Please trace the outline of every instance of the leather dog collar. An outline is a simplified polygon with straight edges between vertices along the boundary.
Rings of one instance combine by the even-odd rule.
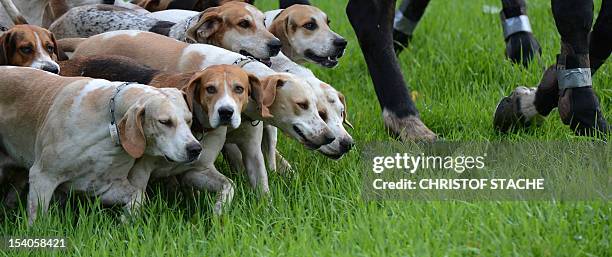
[[[119,134],[119,130],[115,117],[115,106],[116,98],[122,89],[131,84],[134,84],[134,82],[125,82],[123,83],[117,87],[113,95],[110,100],[109,104],[110,108],[110,115],[111,121],[109,127],[110,132],[112,141],[116,146],[120,146],[121,144]]]

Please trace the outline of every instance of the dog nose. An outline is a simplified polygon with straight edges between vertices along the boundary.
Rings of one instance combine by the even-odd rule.
[[[340,143],[340,147],[342,152],[347,152],[351,150],[354,146],[354,142],[351,140],[341,140]]]
[[[328,134],[326,134],[324,140],[323,145],[326,145],[332,143],[335,139],[336,138],[332,135]]]
[[[220,109],[219,107],[218,113],[221,120],[226,121],[227,121],[231,119],[234,112],[234,111],[232,108],[228,107],[221,107]]]
[[[59,74],[59,68],[57,66],[53,65],[46,65],[42,67],[42,70],[52,73],[57,74]]]
[[[340,48],[346,47],[348,42],[343,38],[337,38],[333,41],[333,45],[337,47],[342,47]]]
[[[191,143],[187,145],[186,149],[189,160],[195,160],[200,154],[202,150],[202,148],[200,144],[198,143]]]
[[[280,51],[282,47],[282,44],[280,40],[276,39],[275,39],[267,43],[267,45],[269,50],[270,56],[277,56]]]

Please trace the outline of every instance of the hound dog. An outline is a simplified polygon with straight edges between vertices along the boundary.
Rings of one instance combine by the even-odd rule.
[[[290,59],[297,63],[312,62],[327,68],[335,67],[338,63],[338,58],[343,56],[347,43],[345,39],[330,29],[329,25],[330,21],[327,15],[322,11],[314,6],[306,5],[293,5],[285,9],[271,11],[265,12],[265,25],[275,36],[281,40],[283,46],[281,51]]]
[[[57,62],[60,55],[54,35],[47,30],[37,26],[27,25],[17,25],[4,33],[0,37],[0,65],[6,65],[30,67],[58,74],[57,73],[61,70]]]
[[[348,120],[346,101],[344,95],[330,85],[320,80],[308,69],[290,60],[281,53],[278,56],[271,58],[272,69],[279,72],[287,72],[295,75],[305,80],[317,98],[316,105],[319,115],[323,119],[334,135],[335,140],[329,144],[324,145],[316,150],[330,158],[337,160],[341,158],[353,148],[354,144],[353,138],[343,126],[354,127]],[[276,148],[277,142],[277,128],[269,125],[265,125],[264,130],[262,145],[263,154],[269,169],[283,173],[293,171],[290,164]],[[229,144],[223,148],[224,156],[228,161],[233,170],[243,170],[240,150],[236,146]]]
[[[277,127],[310,149],[316,149],[331,142],[335,139],[331,131],[320,117],[315,106],[316,98],[305,81],[298,77],[287,73],[276,73],[265,65],[248,59],[241,55],[213,46],[201,44],[187,44],[173,39],[148,32],[134,31],[125,31],[101,34],[87,39],[61,41],[59,45],[69,51],[74,50],[74,56],[113,55],[119,55],[133,58],[138,62],[159,70],[183,72],[198,71],[215,64],[235,64],[241,66],[248,72],[267,82],[267,95],[264,101],[272,117],[266,117],[257,110],[257,106],[249,104],[242,116],[254,121],[241,123],[240,127],[228,133],[226,142],[237,144],[243,155],[243,163],[249,176],[251,184],[265,192],[269,191],[267,180],[267,172],[264,165],[264,158],[261,151],[262,133],[262,125],[254,120],[262,120]]]
[[[36,69],[17,67],[0,67],[2,78],[0,82],[0,134],[2,149],[22,167],[29,167],[29,182],[28,209],[30,225],[36,218],[37,210],[46,211],[52,194],[59,185],[61,190],[73,190],[99,196],[104,204],[125,204],[129,211],[138,207],[143,199],[143,192],[138,186],[147,183],[152,169],[150,163],[159,157],[170,161],[188,163],[197,159],[202,148],[189,129],[192,117],[182,93],[175,89],[157,89],[139,84],[130,84],[77,77],[62,77]]]
[[[106,5],[93,5],[74,8],[51,25],[50,30],[55,33],[58,38],[77,37],[87,37],[106,32],[120,30],[136,30],[149,31],[168,36],[181,41],[191,43],[205,43],[215,45],[247,56],[251,56],[266,62],[273,56],[277,55],[281,47],[281,42],[266,29],[263,23],[263,13],[251,5],[239,2],[231,2],[222,6],[211,8],[204,12],[196,14],[177,23],[162,21],[139,14],[127,9]]]
[[[198,135],[202,135],[200,141],[204,149],[201,157],[192,164],[175,164],[159,161],[154,165],[155,169],[151,175],[152,179],[174,179],[173,175],[181,177],[182,185],[202,191],[210,191],[218,193],[217,201],[213,210],[215,214],[221,214],[223,206],[231,201],[234,191],[231,180],[220,173],[216,168],[214,163],[225,141],[228,127],[232,129],[238,128],[241,122],[240,116],[248,104],[257,106],[253,109],[261,110],[261,116],[269,116],[268,106],[262,104],[263,99],[271,96],[265,95],[258,78],[233,65],[213,65],[200,72],[191,72],[183,73],[159,71],[140,64],[132,59],[120,56],[80,56],[61,63],[63,68],[62,75],[77,75],[114,80],[122,80],[126,79],[148,84],[155,87],[175,87],[181,89],[187,96],[188,105],[192,107],[194,120],[191,130]],[[268,89],[266,93],[272,92]]]
[[[304,5],[293,5],[285,9],[271,11],[265,12],[265,27],[282,42],[282,52],[293,61],[301,63],[310,62],[329,68],[334,67],[338,64],[338,58],[342,57],[347,45],[347,41],[330,28],[328,16],[322,11],[314,6]],[[188,18],[197,15],[197,12],[182,10],[167,10],[149,14],[148,16],[160,20],[172,22],[177,22]]]

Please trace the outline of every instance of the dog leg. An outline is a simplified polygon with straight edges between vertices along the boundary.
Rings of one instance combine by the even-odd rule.
[[[541,55],[541,49],[539,44],[533,35],[527,16],[525,0],[502,0],[503,9],[502,13],[506,44],[506,57],[515,63],[521,63],[523,66],[527,66],[530,60],[537,55]]]
[[[264,155],[264,158],[267,162],[267,166],[270,171],[276,171],[277,169],[276,151],[277,141],[277,137],[278,133],[277,128],[269,125],[264,125],[264,130],[262,144],[262,151]]]
[[[222,152],[224,159],[228,161],[230,168],[233,172],[239,172],[244,170],[242,154],[240,150],[236,144],[234,144],[228,143],[223,146]]]
[[[590,69],[588,36],[591,28],[593,16],[593,1],[563,0],[553,0],[552,5],[553,13],[558,30],[561,36],[561,53],[557,59],[557,78],[559,82],[560,93],[559,104],[559,111],[562,121],[567,125],[578,135],[595,136],[600,133],[605,134],[609,128],[603,116],[597,97],[592,87]]]
[[[367,64],[383,114],[386,127],[390,129],[390,132],[398,136],[401,140],[410,141],[435,141],[436,135],[423,124],[419,117],[417,109],[411,99],[409,91],[406,86],[396,57],[393,50],[392,27],[395,0],[382,0],[378,1],[366,0],[350,0],[346,9],[349,20],[356,34]]]
[[[244,131],[244,135],[239,142],[236,142],[239,149],[242,154],[243,164],[248,175],[251,186],[266,194],[269,193],[268,178],[267,171],[265,165],[264,156],[263,156],[261,143],[263,138],[263,125],[260,124],[256,127],[250,127]]]
[[[43,214],[47,212],[49,205],[51,199],[54,191],[61,182],[42,173],[44,169],[38,160],[30,169],[29,174],[29,182],[28,205],[29,225],[33,225],[37,217],[39,211]]]
[[[393,26],[393,34],[394,48],[396,55],[399,55],[407,46],[412,37],[413,32],[424,13],[430,1],[428,0],[403,0],[398,10],[395,11],[395,14]]]
[[[181,179],[181,185],[195,188],[201,191],[217,192],[217,199],[213,211],[215,215],[222,215],[224,208],[231,204],[234,194],[234,189],[233,182],[222,174],[213,166],[200,170],[192,170],[185,173],[184,174]]]

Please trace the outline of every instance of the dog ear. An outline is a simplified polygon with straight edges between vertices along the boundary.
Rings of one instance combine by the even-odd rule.
[[[201,13],[199,17],[198,22],[193,26],[187,30],[187,39],[191,40],[197,43],[206,43],[208,38],[214,34],[220,27],[223,21],[222,17],[221,17],[217,11],[219,9],[216,7],[212,7]]]
[[[56,56],[56,60],[54,61],[64,61],[69,59],[67,55],[62,51],[57,43],[56,39],[53,33],[49,32],[51,40],[52,40],[54,47],[54,52]]]
[[[170,2],[171,1],[155,0],[146,0],[139,2],[137,5],[151,12],[166,10]]]
[[[141,157],[144,153],[146,146],[146,140],[143,128],[143,123],[145,112],[145,108],[141,105],[136,106],[132,106],[127,112],[121,120],[118,125],[120,141],[122,146],[128,154],[132,157],[136,159]]]
[[[8,48],[9,46],[7,40],[8,42],[9,35],[8,37],[9,32],[7,32],[1,35],[0,38],[0,65],[8,65]]]
[[[276,76],[272,75],[267,77],[262,83],[263,87],[262,108],[262,116],[266,115],[269,117],[273,117],[269,110],[269,109],[273,104],[275,100],[277,91],[278,88],[283,86],[286,81],[280,76]]]
[[[249,97],[253,100],[255,101],[257,108],[260,113],[261,117],[266,118],[268,118],[272,117],[267,106],[264,105],[264,89],[262,86],[262,84],[258,78],[255,75],[248,73],[250,87],[249,92]]]
[[[192,78],[187,85],[182,91],[185,95],[185,99],[190,110],[193,114],[193,119],[191,129],[193,133],[204,133],[204,128],[203,128],[194,111],[194,102],[200,102],[200,97],[201,77],[198,72],[192,76]]]
[[[10,65],[9,60],[10,60],[9,56],[12,51],[11,52],[12,47],[11,40],[12,33],[10,30],[1,35],[0,38],[0,65]]]
[[[348,121],[347,114],[347,107],[344,95],[339,92],[338,91],[339,97],[339,98],[341,102],[344,107],[342,114],[343,119],[343,123],[352,129],[354,129],[354,126]]]
[[[282,12],[276,17],[271,26],[268,30],[284,44],[288,41],[288,37],[289,39],[287,32],[289,25],[289,15],[284,12],[280,11]]]

